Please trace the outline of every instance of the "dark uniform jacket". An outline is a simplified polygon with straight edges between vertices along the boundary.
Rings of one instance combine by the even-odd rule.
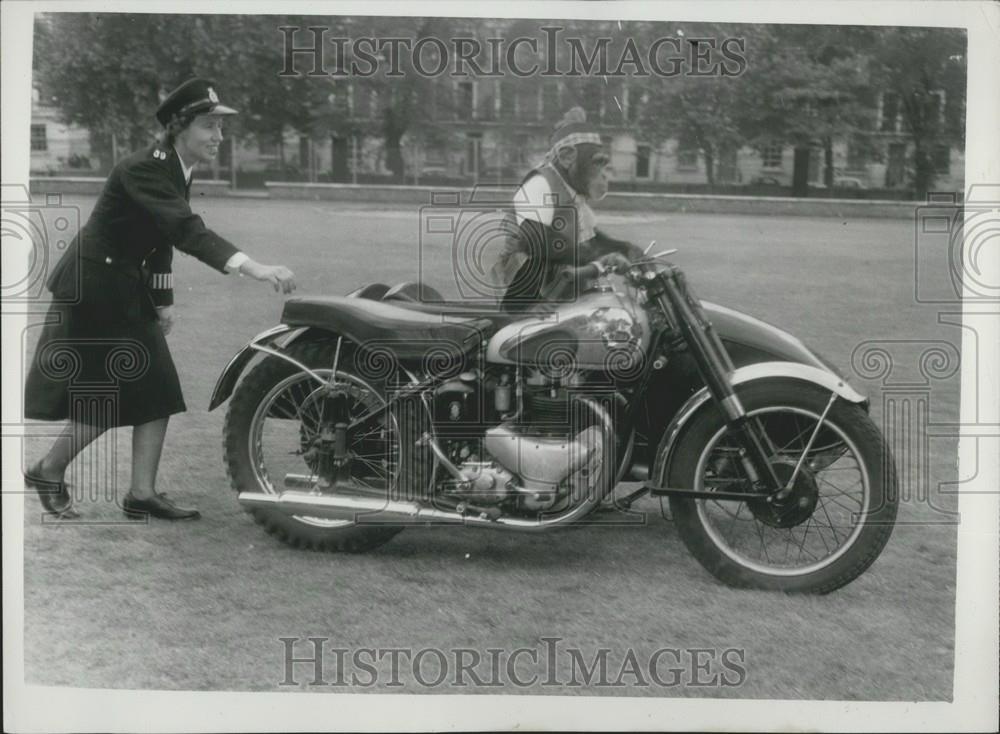
[[[173,303],[172,263],[174,246],[224,273],[226,262],[238,251],[236,247],[206,227],[201,217],[193,213],[189,205],[189,186],[185,181],[180,160],[173,148],[154,145],[123,160],[113,169],[89,219],[49,277],[47,284],[56,299],[73,300],[99,308],[129,320],[148,318],[150,306],[167,306]]]
[[[174,246],[222,272],[237,248],[205,227],[203,220],[191,211],[180,161],[172,148],[153,146],[121,161],[112,171],[90,217],[46,281],[54,297],[25,384],[25,417],[51,421],[67,419],[108,427],[141,424],[186,410],[179,379],[166,341],[156,317],[155,307],[173,304],[171,265]]]

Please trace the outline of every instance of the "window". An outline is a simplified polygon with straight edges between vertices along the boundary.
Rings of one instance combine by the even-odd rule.
[[[867,148],[859,142],[853,140],[848,143],[847,156],[847,170],[861,170],[865,169],[869,161],[869,157]]]
[[[883,92],[882,99],[879,130],[883,132],[896,132],[899,113],[899,96],[892,92]]]
[[[779,143],[772,143],[763,147],[761,151],[762,163],[762,168],[773,169],[778,169],[782,168],[783,150],[783,144]]]
[[[423,149],[424,155],[424,160],[423,165],[425,170],[431,168],[440,169],[444,170],[447,165],[447,152],[444,146],[438,145],[430,145]]]
[[[532,89],[521,85],[515,86],[516,110],[516,118],[521,121],[527,121],[537,119],[538,115],[537,103],[538,101],[537,93]]]
[[[808,181],[814,185],[821,183],[823,174],[823,150],[817,147],[813,147],[809,149],[808,168]]]
[[[735,183],[739,182],[741,177],[738,164],[738,150],[734,147],[727,147],[720,150],[716,160],[716,166],[715,181],[718,183]]]
[[[932,162],[935,173],[946,175],[950,175],[950,155],[951,151],[949,146],[936,146],[932,152]]]
[[[498,80],[499,119],[509,120],[515,118],[516,106],[516,102],[515,89],[512,83],[507,80]]]
[[[478,101],[479,107],[477,113],[478,119],[490,121],[497,119],[498,114],[499,100],[498,96],[499,92],[500,84],[499,80],[486,80],[480,86],[480,92]]]
[[[482,137],[480,133],[469,133],[466,137],[466,148],[465,157],[463,161],[463,174],[478,177],[481,171]]]
[[[277,142],[273,140],[262,139],[258,141],[258,151],[261,158],[276,158],[278,154]]]
[[[360,119],[368,119],[371,113],[372,106],[372,89],[358,84],[356,87],[352,87],[353,91],[352,108],[353,114]]]
[[[944,123],[945,94],[944,91],[937,90],[930,93],[930,99],[928,100],[927,121],[932,127]]]
[[[651,147],[648,145],[640,145],[637,147],[635,171],[635,177],[641,179],[646,179],[650,177],[650,167]]]
[[[513,141],[513,146],[507,149],[506,161],[508,165],[520,168],[526,166],[528,161],[528,151],[530,148],[530,139],[525,135],[516,135]]]
[[[461,119],[475,119],[475,86],[473,81],[463,81],[456,84],[457,93],[456,108],[457,117]]]
[[[47,133],[45,124],[31,124],[30,131],[31,151],[47,151]]]
[[[542,89],[542,105],[541,114],[543,119],[554,123],[561,113],[560,101],[562,81],[546,78],[541,81]]]
[[[438,84],[431,84],[425,89],[426,95],[424,98],[427,109],[427,115],[432,120],[436,120],[438,115],[439,106],[438,97]]]
[[[684,147],[677,150],[676,154],[678,170],[688,170],[697,169],[698,153],[697,149]]]

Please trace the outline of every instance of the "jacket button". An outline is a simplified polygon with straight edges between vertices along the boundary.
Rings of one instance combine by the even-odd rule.
[[[110,265],[111,263],[112,265],[112,258],[110,257],[106,257],[105,259],[105,263]]]

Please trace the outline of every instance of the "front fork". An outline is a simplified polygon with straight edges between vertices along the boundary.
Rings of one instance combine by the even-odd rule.
[[[765,444],[767,438],[759,428],[759,424],[749,418],[729,380],[734,365],[712,324],[705,318],[702,308],[690,293],[683,272],[671,267],[658,282],[654,292],[647,294],[656,298],[672,326],[680,331],[689,347],[700,374],[713,398],[724,414],[731,433],[737,442],[740,462],[756,491],[780,491],[786,486],[776,475],[771,459],[772,453]]]

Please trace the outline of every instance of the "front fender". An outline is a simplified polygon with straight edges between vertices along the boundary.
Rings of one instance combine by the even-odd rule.
[[[238,352],[231,359],[218,378],[210,400],[208,411],[213,410],[227,400],[231,395],[242,372],[257,353],[253,346],[270,344],[291,333],[303,331],[303,327],[293,327],[285,324],[281,324],[256,335]]]
[[[858,404],[867,404],[867,398],[849,385],[846,381],[830,371],[809,365],[793,362],[774,361],[751,364],[734,370],[729,377],[730,382],[734,387],[758,380],[779,377],[807,382],[832,392],[847,401]],[[675,414],[663,435],[656,456],[651,477],[662,477],[664,469],[670,465],[678,439],[685,425],[712,398],[707,388],[702,388],[691,396]]]
[[[769,361],[765,355],[769,355],[771,360],[795,362],[836,371],[833,366],[794,335],[774,325],[739,311],[707,301],[702,301],[702,306],[708,319],[723,342],[738,367],[743,359],[747,362]]]

